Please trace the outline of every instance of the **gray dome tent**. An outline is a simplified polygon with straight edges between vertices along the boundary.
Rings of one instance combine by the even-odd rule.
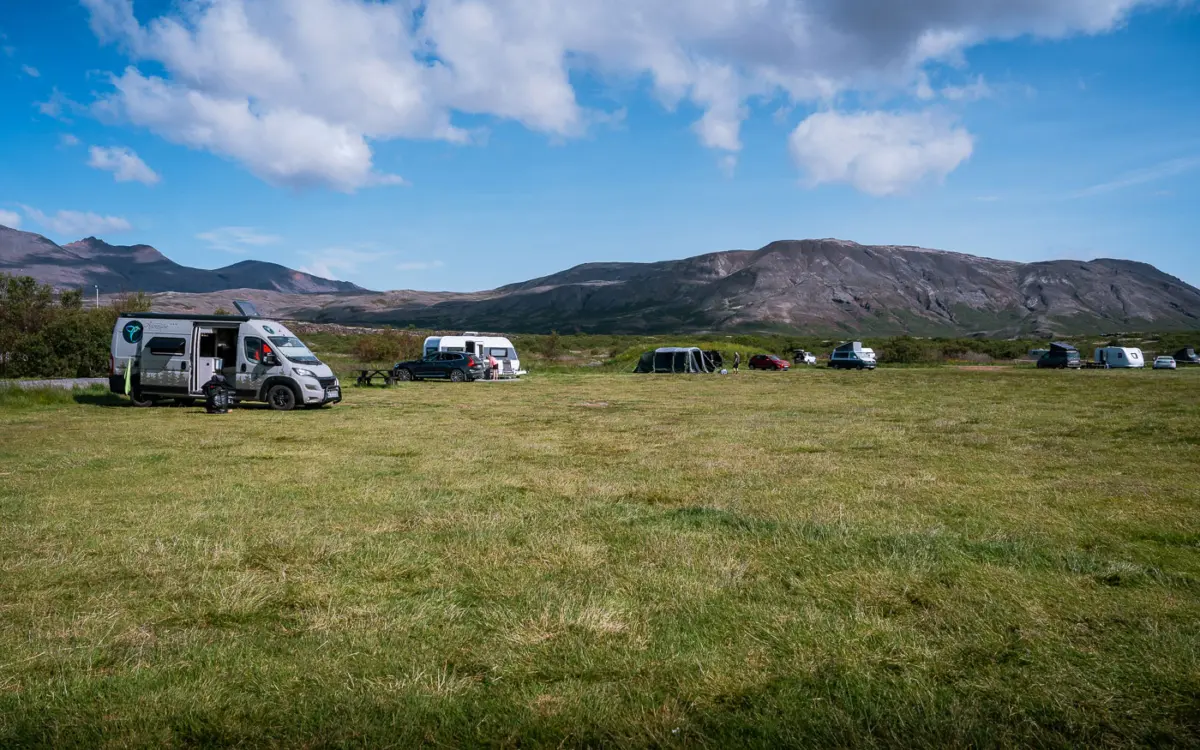
[[[667,347],[647,352],[642,355],[634,372],[639,373],[698,373],[713,372],[710,362],[700,348],[692,347],[688,348]]]

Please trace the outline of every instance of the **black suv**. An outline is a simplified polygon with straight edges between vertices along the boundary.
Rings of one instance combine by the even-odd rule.
[[[430,378],[448,379],[454,382],[465,382],[483,378],[486,370],[486,364],[475,355],[457,352],[434,352],[419,360],[396,363],[393,368],[393,377],[400,381],[420,380]]]

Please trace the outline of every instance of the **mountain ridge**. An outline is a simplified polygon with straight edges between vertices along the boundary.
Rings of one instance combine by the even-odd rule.
[[[254,299],[265,315],[317,322],[539,333],[548,331],[634,334],[787,330],[853,334],[976,335],[1006,336],[1087,333],[1109,330],[1200,330],[1200,290],[1144,262],[1115,258],[1021,262],[905,245],[866,245],[833,238],[777,241],[755,250],[726,250],[678,259],[648,262],[589,262],[540,277],[479,292],[367,291],[347,283],[323,280],[274,264],[248,260],[208,272],[202,288],[156,294],[155,304],[168,310],[205,312],[228,305],[231,290]],[[182,267],[147,245],[116,247],[92,238],[60,247],[37,235],[26,236],[21,247],[7,250],[0,230],[0,271],[7,271],[4,258],[58,260],[61,265],[92,265],[116,253],[126,260],[126,278],[135,279],[139,265],[155,269],[159,283],[169,283]]]
[[[59,288],[69,287],[89,290],[96,286],[107,292],[163,292],[206,293],[238,288],[252,288],[299,294],[368,291],[352,283],[325,279],[277,264],[262,261],[246,260],[216,269],[193,268],[176,263],[152,246],[142,244],[122,246],[110,244],[95,237],[89,237],[60,246],[42,235],[0,226],[0,272],[16,275],[28,275]]]

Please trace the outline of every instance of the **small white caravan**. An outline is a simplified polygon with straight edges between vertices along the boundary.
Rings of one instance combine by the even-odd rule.
[[[266,401],[273,409],[285,411],[299,406],[316,407],[341,401],[340,383],[332,371],[281,323],[259,318],[251,304],[239,300],[236,304],[244,315],[199,315],[152,313],[121,313],[114,327],[110,353],[110,391],[122,394],[128,392],[135,405],[148,406],[161,399],[174,399],[186,402],[203,396],[203,386],[218,372],[234,388],[237,400]]]
[[[1145,361],[1142,351],[1137,348],[1120,347],[1110,346],[1095,349],[1095,364],[1110,368],[1145,368]]]
[[[476,332],[466,332],[457,336],[429,336],[424,343],[424,356],[440,351],[449,352],[463,352],[476,355],[486,362],[489,356],[495,358],[499,364],[501,378],[514,378],[527,374],[521,367],[518,352],[509,339],[504,337],[482,335]]]

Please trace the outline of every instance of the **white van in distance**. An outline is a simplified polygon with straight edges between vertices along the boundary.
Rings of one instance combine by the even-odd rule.
[[[281,323],[249,316],[146,313],[121,313],[113,330],[110,361],[110,390],[115,393],[126,393],[126,370],[131,367],[129,396],[137,406],[148,406],[161,399],[174,399],[186,402],[203,397],[202,387],[219,371],[233,388],[238,401],[265,401],[275,410],[286,411],[298,406],[317,407],[341,401],[340,385],[334,373]]]
[[[429,336],[424,343],[424,357],[439,351],[450,352],[463,352],[478,356],[486,363],[489,356],[494,358],[499,362],[500,378],[513,378],[525,375],[526,371],[521,369],[518,353],[510,340],[504,337],[484,336],[474,332],[466,332],[459,336]]]

